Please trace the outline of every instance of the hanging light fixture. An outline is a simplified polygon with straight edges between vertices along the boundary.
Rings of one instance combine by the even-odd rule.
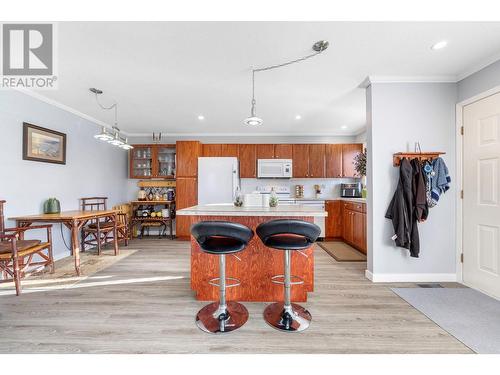
[[[255,86],[255,73],[258,72],[275,69],[303,61],[310,58],[318,55],[328,48],[330,42],[323,40],[315,43],[312,48],[315,52],[314,53],[301,58],[290,61],[280,64],[265,67],[254,69],[252,69],[252,95],[250,117],[245,118],[243,122],[245,125],[254,126],[258,126],[263,123],[263,119],[259,118],[256,113]]]
[[[244,124],[246,125],[253,126],[258,126],[262,124],[263,120],[260,118],[256,116],[256,110],[255,89],[255,74],[256,70],[252,70],[252,92],[251,111],[251,115],[244,120]]]
[[[107,132],[106,127],[103,126],[101,132],[101,133],[94,135],[94,139],[95,138],[99,140],[106,141],[112,140],[114,138],[111,134]]]
[[[98,99],[98,95],[100,95],[104,92],[102,90],[94,88],[89,88],[90,91],[95,94],[96,101],[99,106],[100,107],[105,110],[109,110],[114,109],[114,125],[109,133],[105,126],[103,126],[101,132],[93,137],[99,140],[108,142],[112,145],[118,146],[123,149],[128,150],[133,149],[132,145],[128,144],[128,139],[121,137],[120,130],[117,125],[118,125],[117,117],[118,107],[118,103],[114,103],[112,106],[106,107],[101,104]]]

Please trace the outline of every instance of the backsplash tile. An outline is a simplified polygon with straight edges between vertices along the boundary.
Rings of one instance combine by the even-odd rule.
[[[360,181],[356,178],[341,178],[335,179],[327,178],[309,179],[311,178],[301,179],[267,179],[241,178],[241,192],[244,194],[253,192],[259,186],[288,186],[291,192],[291,196],[294,197],[295,185],[304,185],[304,198],[315,198],[314,185],[318,184],[318,185],[322,186],[322,191],[321,198],[328,199],[332,199],[340,197],[340,183],[351,183]]]

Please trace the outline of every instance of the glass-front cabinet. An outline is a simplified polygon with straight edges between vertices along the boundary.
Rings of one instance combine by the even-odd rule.
[[[164,178],[164,179],[175,178],[175,145],[165,145],[155,144],[153,145],[132,145],[135,147],[129,151],[129,158],[130,168],[129,177],[133,179]]]
[[[175,158],[176,154],[175,147],[171,147],[170,145],[158,145],[156,155],[158,166],[157,176],[165,178],[175,178]]]

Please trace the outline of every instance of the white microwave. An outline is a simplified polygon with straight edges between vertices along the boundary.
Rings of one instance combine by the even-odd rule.
[[[292,168],[293,164],[291,159],[258,159],[257,166],[257,178],[292,178]]]

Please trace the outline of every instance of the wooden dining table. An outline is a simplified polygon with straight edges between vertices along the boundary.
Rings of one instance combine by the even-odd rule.
[[[54,214],[42,214],[13,217],[8,219],[16,221],[16,227],[28,227],[34,223],[38,223],[42,222],[47,223],[60,223],[68,228],[71,232],[71,244],[72,254],[74,258],[76,272],[79,277],[81,275],[80,258],[80,253],[79,232],[88,222],[92,220],[104,218],[108,221],[114,223],[113,238],[115,256],[119,254],[117,227],[117,211],[113,210],[99,210],[89,211],[75,210],[73,211],[65,211]],[[24,234],[20,231],[21,240]]]

